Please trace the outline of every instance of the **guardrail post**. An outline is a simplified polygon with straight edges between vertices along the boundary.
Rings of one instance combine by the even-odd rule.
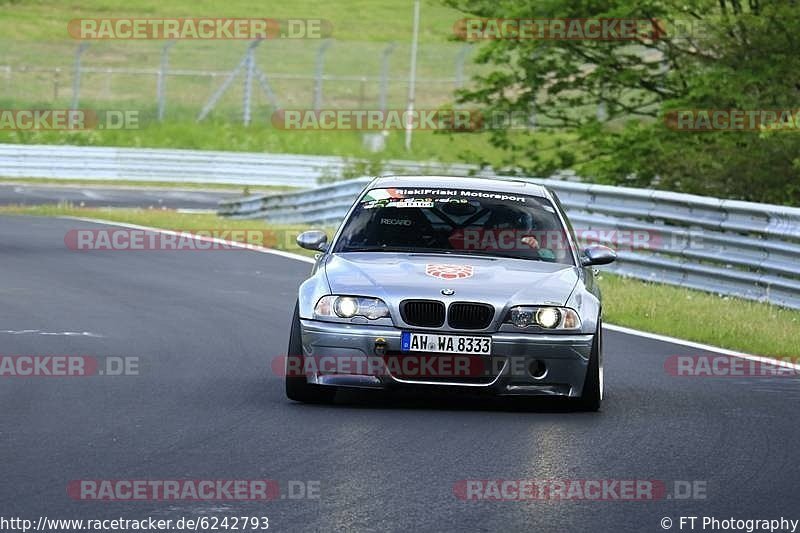
[[[317,52],[315,63],[315,79],[313,95],[313,108],[316,112],[320,110],[322,101],[322,79],[324,67],[324,57],[325,53],[332,43],[332,39],[326,39],[321,44]]]
[[[85,42],[81,42],[76,49],[74,63],[74,68],[72,92],[72,98],[71,109],[78,109],[80,96],[81,72],[81,59],[83,52],[88,48],[89,43]]]
[[[168,41],[162,49],[161,58],[157,81],[157,118],[160,123],[163,119],[165,110],[165,101],[166,77],[168,68],[169,52],[172,47],[175,43],[175,41]]]

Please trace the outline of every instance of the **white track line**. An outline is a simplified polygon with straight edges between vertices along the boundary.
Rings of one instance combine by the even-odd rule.
[[[791,362],[787,359],[798,361],[797,357],[793,358],[786,358],[786,360],[748,354],[700,343],[680,339],[668,336],[645,332],[620,326],[609,324],[603,324],[603,328],[613,331],[629,335],[637,336],[661,342],[669,343],[688,347],[699,350],[717,353],[763,363],[767,363],[782,367],[789,368],[800,371],[800,364]]]
[[[611,331],[658,341],[726,355],[759,362],[772,364],[800,371],[800,364],[778,359],[748,354],[704,344],[647,332],[610,324],[604,324],[603,327]],[[212,237],[194,235],[189,232],[189,236],[198,240],[269,254],[313,264],[315,262],[312,258],[289,252]],[[181,235],[181,232],[139,225],[97,219],[67,216],[63,218],[99,224],[112,225],[126,228],[150,231],[170,235]]]
[[[167,235],[190,237],[203,242],[209,242],[228,246],[234,248],[244,249],[283,257],[313,264],[316,261],[312,258],[293,253],[235,241],[231,241],[220,238],[196,235],[188,231],[183,232],[119,222],[89,218],[66,216],[61,218],[106,225],[111,225],[130,229],[134,229],[159,233]]]

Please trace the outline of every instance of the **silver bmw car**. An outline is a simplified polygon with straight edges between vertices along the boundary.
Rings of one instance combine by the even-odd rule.
[[[286,370],[286,394],[292,400],[316,403],[330,401],[338,388],[388,389],[422,387],[498,395],[566,397],[585,410],[598,410],[603,396],[602,305],[593,267],[615,261],[616,254],[600,244],[578,249],[573,230],[555,194],[543,186],[521,181],[450,177],[377,177],[362,191],[330,241],[324,232],[312,229],[297,236],[299,246],[320,252],[309,278],[301,284],[291,327]]]

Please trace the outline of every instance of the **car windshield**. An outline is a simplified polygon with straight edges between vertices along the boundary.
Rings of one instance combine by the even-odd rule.
[[[571,247],[564,228],[554,206],[548,199],[527,195],[466,189],[437,189],[381,188],[370,190],[362,197],[345,224],[332,251],[336,253],[367,251],[485,255],[574,264]]]

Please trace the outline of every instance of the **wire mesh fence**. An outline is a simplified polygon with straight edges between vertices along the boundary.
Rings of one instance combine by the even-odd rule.
[[[218,119],[234,121],[244,121],[249,106],[252,122],[268,121],[273,109],[403,109],[407,104],[410,52],[409,43],[360,42],[329,40],[268,40],[261,42],[233,41],[115,41],[31,43],[0,42],[0,104],[7,107],[137,109],[143,117],[157,120]],[[421,108],[432,108],[454,103],[454,90],[468,85],[470,78],[482,70],[472,59],[473,44],[454,43],[420,45],[417,62],[416,105]]]

